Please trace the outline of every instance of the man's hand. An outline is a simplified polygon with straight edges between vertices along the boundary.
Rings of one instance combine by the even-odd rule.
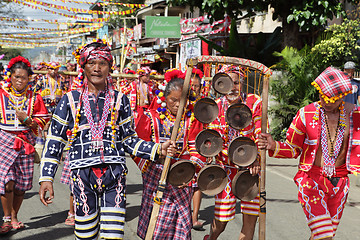
[[[253,177],[254,176],[258,174],[259,174],[259,173],[261,169],[260,164],[258,160],[255,160],[254,163],[252,163],[249,167],[250,175],[251,173]]]
[[[276,146],[276,142],[275,142],[270,134],[266,133],[260,133],[258,139],[257,145],[259,149],[273,150],[274,151]]]
[[[39,190],[39,194],[40,200],[46,207],[47,205],[52,203],[52,199],[54,199],[53,183],[49,181],[43,181],[45,182],[41,182],[40,188]],[[50,197],[46,197],[46,192],[49,192]]]

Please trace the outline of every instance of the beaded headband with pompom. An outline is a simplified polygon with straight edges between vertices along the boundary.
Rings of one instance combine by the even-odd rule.
[[[80,67],[79,71],[78,80],[79,86],[77,87],[82,87],[84,83],[83,81],[84,77],[83,74],[84,70],[84,66],[88,60],[98,58],[102,58],[109,62],[110,65],[113,70],[113,58],[111,54],[111,51],[106,40],[100,39],[94,39],[93,42],[89,43],[85,44],[86,45],[81,46],[72,53],[74,55],[77,62]],[[101,43],[105,44],[107,46],[101,47],[89,47],[90,44],[94,43],[94,42]]]
[[[157,100],[157,104],[161,105],[157,109],[160,115],[160,119],[164,119],[165,118],[166,106],[166,100],[164,94],[166,88],[166,84],[168,84],[171,79],[178,78],[184,79],[185,77],[185,73],[178,69],[173,68],[175,69],[170,69],[165,72],[164,77],[165,81],[164,83],[159,85],[157,91],[156,89],[155,93],[158,99]],[[189,96],[190,102],[189,104],[187,108],[188,109],[187,116],[190,117],[192,113],[192,111],[194,107],[192,102],[190,101],[194,101],[195,99],[191,93],[190,98]]]

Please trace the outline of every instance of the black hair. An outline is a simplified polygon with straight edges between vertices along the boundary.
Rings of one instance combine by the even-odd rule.
[[[178,89],[182,89],[182,88],[184,84],[184,79],[180,78],[174,78],[170,80],[166,86],[164,93],[165,98],[173,91]]]
[[[33,72],[32,69],[25,63],[21,61],[15,63],[11,66],[10,71],[11,75],[12,74],[14,73],[16,69],[23,69],[27,71],[29,77],[30,76],[34,73]]]
[[[198,79],[200,86],[200,88],[202,88],[201,79],[199,75],[197,74],[192,74],[191,77],[191,79]]]

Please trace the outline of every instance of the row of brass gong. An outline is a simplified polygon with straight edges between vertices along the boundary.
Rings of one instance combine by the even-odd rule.
[[[247,201],[254,199],[257,195],[259,191],[259,177],[251,175],[249,171],[244,169],[255,161],[257,156],[257,147],[254,141],[249,138],[241,136],[234,139],[230,144],[228,148],[228,157],[231,162],[238,166],[240,170],[233,179],[232,184],[232,189],[233,193],[237,198]],[[197,177],[197,183],[200,190],[207,195],[215,195],[219,193],[226,187],[227,181],[227,174],[222,166],[215,164],[209,164],[202,168]],[[223,148],[223,141],[218,131],[211,129],[205,129],[198,134],[196,138],[195,145],[198,152],[204,157],[211,158],[215,156],[221,152]],[[245,129],[252,121],[252,113],[248,106],[242,103],[236,103],[231,105],[225,113],[225,118],[228,125],[237,130]],[[179,186],[192,180],[195,174],[195,168],[194,164],[187,160],[182,160],[174,163],[171,167],[168,176],[168,182],[174,186]],[[194,107],[194,116],[201,122],[207,124],[213,122],[218,116],[219,110],[216,103],[213,99],[205,97],[199,100]],[[227,94],[233,89],[233,82],[230,76],[225,73],[218,73],[213,77],[212,86],[215,91],[221,94]]]

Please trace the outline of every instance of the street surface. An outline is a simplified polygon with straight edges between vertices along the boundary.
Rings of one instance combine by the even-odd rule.
[[[284,160],[267,158],[266,190],[267,194],[266,239],[271,240],[303,240],[309,238],[310,232],[306,223],[305,216],[297,199],[297,189],[295,184],[292,179],[297,171],[297,160]],[[19,213],[19,220],[24,222],[27,227],[23,230],[17,231],[13,230],[10,234],[0,239],[23,240],[67,240],[74,239],[73,228],[64,224],[69,206],[69,190],[67,186],[59,183],[61,173],[61,169],[58,170],[55,183],[55,196],[54,203],[47,207],[43,205],[39,200],[38,192],[39,186],[37,183],[39,174],[39,166],[35,165],[34,184],[33,189],[27,192],[21,209]],[[137,240],[136,231],[140,207],[142,187],[140,172],[130,158],[127,163],[129,170],[127,181],[127,211],[125,233],[124,240]],[[356,177],[351,174],[351,184],[349,197],[335,239],[344,240],[353,240],[360,239],[360,188],[355,185]],[[204,231],[192,231],[192,239],[197,240],[202,240],[204,235],[208,233],[213,214],[213,207],[214,201],[213,197],[204,196],[200,211],[200,220],[205,220]],[[229,222],[225,231],[220,235],[219,240],[237,240],[242,224],[239,203],[235,220]],[[258,239],[258,228],[256,228],[254,239]]]

